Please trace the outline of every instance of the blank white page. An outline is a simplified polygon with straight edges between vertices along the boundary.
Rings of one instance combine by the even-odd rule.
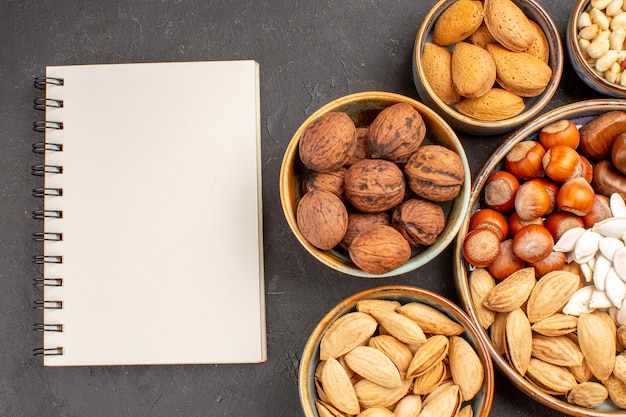
[[[48,85],[45,97],[63,100],[64,107],[46,109],[46,120],[63,122],[63,130],[47,130],[46,141],[63,144],[63,152],[46,151],[45,164],[63,166],[62,174],[45,174],[45,186],[63,188],[63,196],[45,196],[44,208],[63,211],[62,219],[45,218],[44,231],[64,233],[62,242],[44,242],[44,255],[62,256],[62,264],[44,264],[44,277],[64,279],[62,287],[45,287],[44,298],[49,301],[62,301],[62,309],[44,309],[44,323],[63,325],[63,332],[44,332],[44,349],[63,347],[61,356],[44,356],[45,366],[81,365],[178,364],[263,362],[266,358],[263,276],[258,64],[253,61],[204,62],[59,66],[47,67],[47,77],[63,78],[64,86]]]

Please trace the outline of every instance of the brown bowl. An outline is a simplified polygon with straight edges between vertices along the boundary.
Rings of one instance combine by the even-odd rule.
[[[421,56],[425,43],[431,41],[434,25],[439,16],[457,0],[438,0],[424,18],[416,36],[413,54],[413,67],[414,81],[419,95],[422,101],[439,114],[454,128],[463,132],[475,135],[495,135],[509,132],[521,126],[537,116],[550,101],[557,89],[562,75],[563,67],[563,49],[558,30],[555,24],[549,15],[537,2],[530,0],[512,0],[525,13],[528,18],[536,22],[543,30],[548,41],[550,53],[549,65],[552,69],[552,77],[544,92],[538,96],[525,98],[526,107],[520,114],[504,120],[490,121],[479,120],[460,113],[453,105],[449,105],[439,98],[427,80],[424,70],[424,66]]]
[[[310,417],[317,416],[315,401],[318,397],[315,382],[315,371],[319,361],[319,347],[320,341],[328,327],[337,319],[347,313],[355,311],[357,302],[361,300],[374,299],[394,300],[404,304],[410,302],[420,302],[435,308],[445,314],[454,321],[460,324],[465,328],[465,332],[460,335],[472,345],[481,360],[484,370],[483,386],[475,397],[470,402],[475,417],[487,417],[491,408],[494,389],[494,379],[493,368],[489,354],[476,326],[469,318],[466,313],[453,303],[440,295],[425,289],[407,286],[384,286],[366,290],[353,295],[339,303],[322,318],[311,334],[306,344],[301,357],[299,372],[299,394],[301,403],[305,416]]]
[[[626,87],[624,87],[617,82],[611,82],[592,66],[584,57],[578,39],[578,22],[581,14],[590,8],[590,0],[578,0],[575,5],[569,19],[566,31],[566,41],[565,45],[567,50],[570,62],[575,72],[584,83],[596,91],[604,95],[617,98],[626,98]]]
[[[531,398],[557,411],[574,416],[587,416],[602,417],[607,416],[626,415],[626,410],[619,409],[609,399],[597,408],[591,409],[582,407],[568,403],[564,396],[554,396],[540,389],[519,374],[498,351],[492,342],[488,332],[480,326],[470,292],[468,276],[473,268],[465,261],[462,250],[463,241],[468,231],[469,216],[464,219],[463,224],[455,242],[454,262],[455,266],[455,282],[462,306],[467,312],[472,321],[479,329],[478,334],[487,347],[497,368],[519,389]],[[483,167],[475,179],[470,198],[470,215],[475,212],[481,208],[481,193],[490,174],[502,168],[504,156],[519,142],[529,140],[537,140],[539,132],[543,127],[561,119],[570,119],[579,127],[598,115],[613,110],[626,110],[626,100],[604,99],[578,102],[563,106],[546,113],[513,134],[495,151],[493,155]]]
[[[431,109],[414,99],[393,93],[373,91],[353,94],[336,99],[325,105],[307,118],[294,134],[285,152],[280,173],[280,197],[286,219],[292,231],[300,243],[314,258],[331,268],[343,273],[357,277],[374,278],[390,277],[412,271],[422,266],[440,254],[453,240],[467,211],[471,186],[469,164],[463,147],[457,135],[447,123]],[[456,152],[461,158],[466,179],[457,197],[450,201],[441,204],[446,218],[446,225],[434,244],[414,249],[409,260],[404,265],[387,273],[378,275],[365,272],[357,267],[346,252],[338,248],[326,251],[318,249],[309,243],[299,230],[296,219],[297,206],[302,194],[302,180],[305,174],[305,169],[299,158],[298,148],[300,137],[307,126],[318,117],[329,112],[338,111],[346,112],[358,126],[367,126],[381,110],[391,105],[402,102],[410,104],[421,114],[426,126],[426,137],[422,144],[432,143],[441,145]]]

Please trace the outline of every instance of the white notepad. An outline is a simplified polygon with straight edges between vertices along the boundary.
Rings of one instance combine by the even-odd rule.
[[[47,366],[232,363],[250,363],[266,361],[265,321],[263,279],[259,95],[258,63],[252,61],[201,62],[58,66],[46,68],[46,98],[62,100],[64,107],[45,107],[45,121],[62,123],[63,129],[45,128],[45,143],[62,145],[62,151],[45,150],[45,164],[50,172],[62,167],[62,173],[46,172],[44,177],[46,190],[62,189],[62,196],[46,195],[44,199],[46,237],[63,235],[61,241],[44,241],[43,275],[49,284],[62,277],[62,286],[44,286],[43,349],[37,350]]]

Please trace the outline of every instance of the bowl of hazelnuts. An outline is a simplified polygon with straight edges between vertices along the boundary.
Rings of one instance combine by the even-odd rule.
[[[320,108],[306,119],[294,134],[285,152],[280,173],[280,196],[285,217],[293,233],[305,249],[316,259],[339,272],[358,277],[374,278],[395,276],[417,269],[439,255],[454,239],[468,210],[471,179],[468,161],[461,143],[454,131],[440,116],[423,104],[411,98],[392,93],[374,91],[353,94],[336,99]]]

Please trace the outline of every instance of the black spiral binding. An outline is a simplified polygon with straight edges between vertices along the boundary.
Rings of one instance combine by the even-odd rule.
[[[63,167],[44,163],[31,166],[32,175],[40,177],[47,175],[59,175],[63,173]],[[37,154],[45,154],[49,152],[63,152],[63,144],[45,141],[36,142],[32,146],[32,151]],[[63,197],[63,188],[49,187],[36,187],[32,191],[33,196],[39,198],[52,197]],[[63,100],[48,98],[34,99],[33,107],[38,110],[44,111],[48,108],[60,108],[64,106]],[[41,120],[33,123],[33,129],[38,132],[45,132],[49,130],[63,130],[63,122],[46,120]],[[33,285],[38,288],[63,286],[63,278],[58,278],[40,276],[33,279]],[[32,213],[32,217],[37,220],[43,220],[47,218],[58,219],[63,218],[63,210],[36,209]],[[63,308],[63,302],[59,300],[50,300],[40,299],[33,302],[33,307],[39,310],[58,310]],[[34,87],[45,90],[47,85],[64,86],[64,79],[52,77],[36,77],[34,81]],[[33,239],[38,242],[55,241],[63,241],[63,233],[43,231],[33,233]],[[63,264],[63,257],[59,255],[35,255],[32,260],[36,265],[51,264]],[[33,330],[39,332],[63,332],[63,324],[57,323],[34,323]],[[33,356],[56,356],[63,355],[63,347],[46,348],[42,347],[33,350]]]

